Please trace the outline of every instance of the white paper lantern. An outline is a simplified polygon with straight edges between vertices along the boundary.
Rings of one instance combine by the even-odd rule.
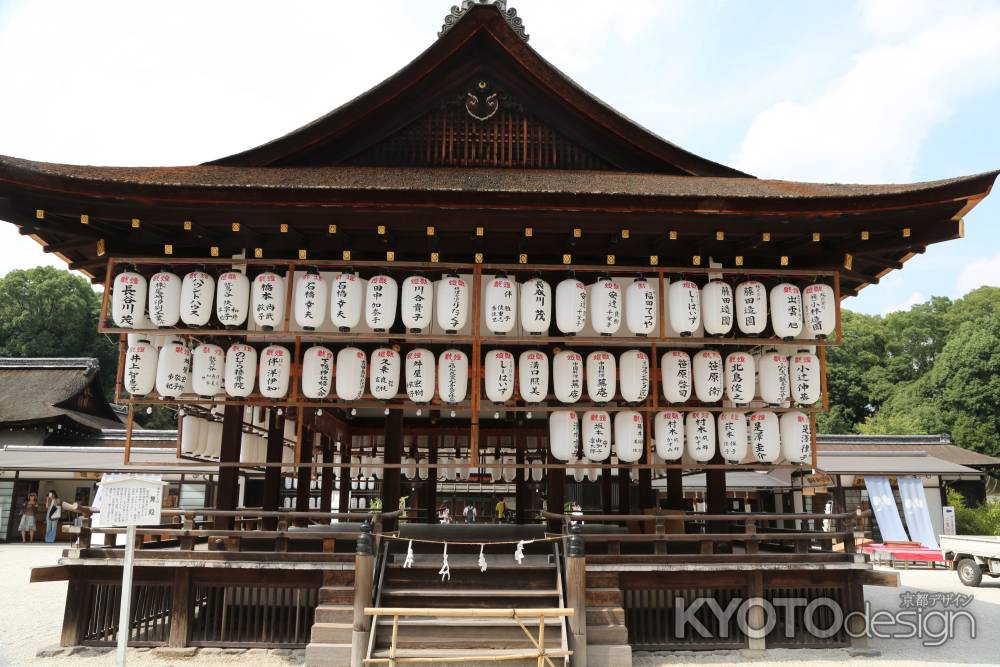
[[[615,280],[609,277],[601,277],[590,287],[590,318],[593,329],[600,335],[609,336],[617,332],[620,327],[622,311],[622,292],[620,284]]]
[[[227,328],[239,327],[245,324],[249,310],[250,285],[249,280],[244,273],[237,271],[227,271],[220,276],[216,287],[216,317],[223,326]]]
[[[819,360],[817,356],[806,351],[800,351],[789,358],[790,395],[792,400],[799,405],[813,405],[819,400],[821,391],[820,370]]]
[[[507,483],[512,483],[516,480],[517,470],[515,467],[516,459],[514,456],[505,456],[501,458],[503,462],[502,473],[502,480]]]
[[[747,419],[745,414],[741,412],[721,412],[718,418],[718,436],[719,450],[726,462],[734,464],[739,463],[746,457],[748,449],[748,438]]]
[[[182,341],[175,339],[159,351],[156,376],[156,390],[161,398],[175,398],[181,395],[184,391],[188,382],[190,370],[190,352]]]
[[[127,344],[129,347],[137,344],[140,342],[148,342],[158,349],[159,346],[156,340],[160,336],[155,336],[149,333],[144,333],[134,332],[126,334]],[[134,329],[154,329],[153,325],[143,313],[142,318],[136,320]]]
[[[703,288],[701,294],[702,315],[705,333],[710,336],[722,336],[728,334],[732,329],[734,317],[734,298],[732,289],[730,285],[720,280],[711,280]]]
[[[201,456],[214,459],[219,459],[221,454],[221,442],[223,430],[223,422],[220,420],[212,420],[207,423],[205,450]]]
[[[549,436],[550,450],[553,457],[560,461],[568,461],[576,455],[579,442],[579,422],[577,414],[572,411],[556,411],[549,414]]]
[[[552,290],[550,285],[539,277],[532,277],[522,284],[520,292],[519,315],[522,329],[529,334],[544,334],[549,328],[551,323],[552,309]]]
[[[754,280],[750,280],[739,284],[736,288],[736,321],[739,329],[744,335],[755,336],[764,331],[767,323],[767,294],[765,286],[761,282]]]
[[[360,323],[364,297],[362,281],[356,274],[346,272],[337,275],[332,284],[330,296],[330,313],[332,322],[340,332],[349,332]]]
[[[416,460],[412,457],[405,457],[402,461],[403,467],[400,472],[409,480],[414,480],[417,478],[416,467]]]
[[[712,413],[704,411],[695,411],[687,414],[685,426],[685,433],[688,456],[696,462],[701,463],[707,462],[714,457],[716,449],[716,435],[715,420]]]
[[[557,329],[564,335],[572,336],[582,331],[586,324],[587,302],[587,290],[585,285],[575,278],[566,278],[557,285],[555,299]]]
[[[611,439],[612,421],[610,416],[607,412],[599,411],[588,411],[583,414],[582,421],[583,452],[587,459],[594,461],[604,461],[611,455]]]
[[[598,403],[605,403],[614,399],[617,392],[617,363],[613,354],[607,351],[600,350],[589,353],[586,359],[586,371],[588,395],[591,401]]]
[[[193,415],[188,414],[183,417],[181,421],[181,453],[188,456],[193,456],[196,452],[198,447],[200,431],[200,419]]]
[[[699,327],[701,320],[701,305],[699,289],[696,283],[688,280],[677,280],[670,283],[668,294],[668,305],[670,326],[681,336],[686,337],[691,336]]]
[[[662,390],[667,402],[671,404],[682,404],[690,400],[693,384],[691,359],[687,352],[679,350],[665,352],[661,358],[661,374]]]
[[[325,278],[317,270],[309,269],[297,277],[293,298],[294,316],[297,325],[308,331],[315,330],[324,324],[326,315],[328,288]]]
[[[401,320],[410,333],[418,333],[429,326],[432,320],[434,291],[434,287],[430,279],[421,275],[414,275],[404,279],[401,290]]]
[[[773,412],[759,411],[750,415],[749,424],[750,436],[750,447],[755,459],[761,463],[775,463],[781,451],[779,436],[779,419]]]
[[[258,354],[253,346],[237,343],[230,346],[226,353],[225,366],[225,388],[227,395],[236,398],[246,398],[253,392],[257,370]]]
[[[287,395],[291,368],[291,354],[287,348],[277,345],[269,345],[262,350],[260,355],[259,382],[260,394],[266,398],[275,399],[281,399]]]
[[[801,333],[803,324],[802,313],[802,300],[800,291],[798,287],[789,283],[780,283],[771,289],[769,298],[771,322],[775,335],[784,340],[792,340]]]
[[[491,350],[485,355],[484,382],[485,392],[487,399],[495,403],[504,403],[512,398],[515,384],[515,365],[513,353],[503,350]]]
[[[463,351],[456,349],[448,349],[440,355],[438,363],[438,389],[441,400],[449,404],[459,403],[465,400],[467,393],[469,366],[468,356]]]
[[[545,400],[548,394],[549,380],[549,361],[547,355],[539,350],[526,350],[519,355],[518,364],[518,379],[519,393],[522,400],[529,403],[537,403]]]
[[[616,455],[620,461],[627,463],[637,462],[642,456],[645,446],[643,417],[639,412],[627,410],[617,412],[614,418],[614,443]]]
[[[155,327],[172,327],[178,323],[180,316],[181,288],[181,278],[172,272],[164,271],[154,274],[149,280],[148,316],[149,320]]]
[[[157,373],[158,350],[150,341],[142,340],[129,346],[126,352],[123,380],[126,391],[133,396],[145,396],[154,390]]]
[[[563,403],[575,403],[581,398],[583,387],[583,359],[579,353],[569,350],[562,350],[553,357],[553,391],[557,399]]]
[[[651,282],[640,276],[624,289],[626,328],[632,333],[639,336],[648,336],[656,330],[658,324],[659,308],[656,290]]]
[[[181,287],[180,304],[180,318],[183,323],[189,326],[196,327],[204,326],[210,320],[216,286],[214,278],[210,275],[202,271],[191,271],[184,276]]]
[[[115,324],[121,328],[137,328],[137,324],[143,319],[147,293],[147,280],[138,273],[126,271],[115,277],[112,298],[112,317]]]
[[[302,367],[302,393],[308,399],[317,400],[326,399],[329,395],[333,386],[334,366],[334,354],[329,348],[319,345],[307,348],[303,354]]]
[[[706,403],[713,403],[722,399],[724,388],[724,372],[722,359],[720,353],[714,350],[703,350],[694,355],[693,366],[695,393],[699,401]]]
[[[435,390],[436,370],[435,357],[428,349],[418,348],[407,353],[405,361],[405,378],[407,394],[411,401],[419,403],[429,403],[433,398]]]
[[[657,412],[654,421],[654,435],[656,455],[665,461],[675,461],[682,457],[684,449],[684,425],[682,413],[671,410]]]
[[[619,365],[619,372],[622,398],[627,402],[632,403],[642,402],[648,397],[650,385],[650,364],[648,355],[640,350],[627,350],[621,354]]]
[[[836,299],[834,290],[831,286],[819,283],[807,286],[803,291],[805,326],[806,331],[810,338],[826,339],[834,332],[836,323]]]
[[[225,352],[221,346],[204,343],[195,348],[192,353],[192,388],[194,393],[204,398],[210,398],[218,394],[222,391],[225,374]]]
[[[199,417],[197,420],[197,443],[192,455],[196,457],[206,457],[209,447],[209,434],[211,422],[209,420]]]
[[[437,292],[434,299],[436,308],[436,318],[438,326],[444,329],[446,333],[455,334],[465,327],[468,319],[469,307],[469,290],[467,281],[456,274],[447,274],[437,284]]]
[[[780,444],[782,456],[790,463],[798,464],[811,462],[812,452],[812,441],[810,420],[807,415],[799,411],[790,411],[780,415]]]
[[[283,327],[286,297],[284,278],[273,271],[264,271],[254,279],[251,292],[251,310],[254,323],[266,332]]]
[[[756,367],[754,357],[748,352],[734,352],[727,355],[725,362],[725,388],[726,396],[729,400],[738,405],[744,405],[750,403],[755,396],[756,380]]]
[[[761,356],[758,366],[758,373],[761,401],[771,405],[778,405],[788,400],[790,395],[789,380],[788,358],[774,351],[770,351]]]
[[[372,353],[370,367],[370,392],[376,400],[389,400],[395,398],[398,392],[400,379],[401,361],[399,353],[390,348],[377,348]]]
[[[571,471],[574,481],[578,483],[585,481],[586,477],[586,468],[579,467],[571,468]],[[578,464],[587,463],[586,459],[582,458],[575,458],[570,461],[570,463]]]
[[[357,401],[363,397],[367,376],[367,355],[360,349],[353,347],[346,347],[338,351],[335,372],[335,386],[338,399],[345,401]]]
[[[369,279],[366,290],[365,307],[365,322],[375,333],[381,333],[389,330],[395,322],[398,297],[398,286],[396,280],[386,275],[377,275]]]
[[[497,334],[506,334],[514,328],[517,303],[517,286],[515,281],[504,274],[499,273],[486,282],[484,298],[484,311],[487,330]]]

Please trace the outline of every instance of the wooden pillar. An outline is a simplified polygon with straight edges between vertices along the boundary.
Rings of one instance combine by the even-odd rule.
[[[61,646],[76,646],[80,644],[81,631],[86,620],[89,606],[88,593],[89,585],[87,580],[82,577],[71,574],[68,585],[60,643]]]
[[[667,469],[667,505],[669,509],[675,509],[682,510],[686,509],[683,492],[683,469]]]
[[[600,482],[601,486],[602,512],[605,514],[611,514],[613,511],[612,494],[612,472],[610,468],[603,468],[601,472],[601,478]],[[607,463],[611,459],[606,459]]]
[[[333,458],[333,450],[330,440],[328,436],[322,436],[321,440],[322,444],[322,453],[324,466],[321,473],[321,488],[320,511],[325,512],[330,512],[332,504],[332,495],[334,488],[334,470],[332,466]]]
[[[305,422],[301,426],[297,425],[297,432],[303,440],[297,444],[296,450],[298,454],[296,473],[297,484],[295,498],[295,510],[301,512],[310,511],[309,503],[311,495],[312,468],[308,466],[303,467],[302,464],[312,463],[314,456],[314,436],[312,431],[306,428]],[[312,411],[299,408],[297,418],[301,420],[311,420]],[[299,520],[294,523],[306,524],[308,521]]]
[[[276,410],[272,409],[269,412],[267,438],[267,462],[272,463],[282,461],[283,447],[284,415],[278,415]],[[281,466],[266,467],[263,490],[262,507],[263,511],[277,511],[280,503],[280,494],[282,481]],[[264,529],[273,530],[277,527],[277,519],[270,518],[263,521]]]
[[[571,663],[574,667],[587,667],[587,626],[586,599],[586,565],[583,540],[579,533],[580,529],[579,525],[575,525],[570,528],[571,534],[567,541],[566,560],[566,593],[567,605],[575,613],[567,619],[569,628],[568,646],[573,652]]]
[[[515,522],[520,525],[528,523],[530,496],[528,492],[528,486],[529,470],[518,467],[515,471]],[[519,431],[515,436],[515,465],[521,465],[525,464],[526,437]]]
[[[351,662],[351,667],[363,667],[367,652],[368,634],[371,627],[371,617],[364,614],[364,608],[372,606],[373,599],[374,549],[374,542],[371,532],[371,523],[367,522],[362,527],[362,532],[357,541],[355,567],[355,573]]]
[[[550,468],[545,471],[547,493],[546,494],[546,510],[551,513],[564,514],[564,495],[566,471],[562,468]],[[548,531],[553,532],[561,532],[563,528],[562,521],[551,520],[548,524]],[[547,454],[547,460],[549,464],[561,463],[552,456],[551,449]]]
[[[343,513],[349,512],[349,503],[351,486],[352,482],[350,469],[351,455],[351,436],[348,432],[340,435],[341,440],[340,444],[341,464],[339,475],[338,512]]]
[[[244,407],[240,405],[225,405],[220,452],[220,463],[235,463],[239,462]],[[238,496],[238,467],[220,467],[215,509],[220,510],[235,510]],[[214,528],[221,530],[231,530],[234,524],[232,517],[215,517]]]
[[[631,513],[630,496],[631,481],[629,468],[620,467],[618,473],[619,499],[618,513],[624,515]]]
[[[177,566],[174,570],[174,577],[171,604],[170,630],[167,646],[174,648],[186,647],[189,637],[190,617],[192,609],[190,593],[191,593],[191,568]]]
[[[655,508],[656,505],[651,483],[652,479],[652,470],[649,468],[640,468],[638,475],[638,484],[639,494],[638,493],[639,510],[641,514],[646,508]],[[647,463],[649,458],[649,451],[645,449],[639,461],[644,464]]]
[[[385,422],[384,440],[385,444],[384,459],[385,464],[401,464],[403,441],[403,411],[399,409],[390,410]],[[401,471],[399,467],[387,468],[383,469],[382,497],[383,505],[383,512],[392,512],[398,509],[401,490]],[[383,529],[389,531],[395,530],[397,525],[396,519],[384,522]]]
[[[437,448],[440,436],[436,434],[428,436],[428,472],[427,479],[424,483],[424,489],[422,495],[422,508],[424,511],[424,522],[430,524],[435,524],[438,522],[437,511],[437,472],[436,468],[437,458]]]
[[[714,469],[706,471],[706,494],[707,514],[724,514],[728,513],[725,470]],[[707,523],[706,532],[715,533],[729,532],[726,521],[715,521]],[[723,463],[721,454],[717,452],[711,463]],[[716,545],[717,551],[730,552],[724,545]]]

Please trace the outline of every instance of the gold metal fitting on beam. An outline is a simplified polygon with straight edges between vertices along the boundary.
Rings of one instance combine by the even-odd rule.
[[[342,260],[345,261],[350,261],[351,259],[351,251],[349,250],[346,250],[342,251]]]
[[[581,238],[582,236],[582,229],[580,228],[573,228],[573,237],[576,238]]]
[[[735,256],[734,262],[736,266],[743,266],[744,264],[744,258],[742,255],[739,255]]]
[[[37,219],[41,220],[45,218],[45,211],[42,209],[36,209],[35,214],[36,219]]]
[[[846,270],[852,270],[853,266],[853,256],[850,254],[845,254],[844,259],[843,265]]]
[[[307,249],[299,249],[298,252],[298,259],[301,260],[307,260],[308,258],[308,253]]]
[[[789,257],[787,256],[782,255],[780,258],[780,265],[783,266],[788,266],[789,262]]]
[[[715,237],[717,241],[724,241],[725,239],[725,232],[721,230],[715,232]]]
[[[185,231],[191,231],[193,227],[193,224],[191,220],[185,220],[182,224],[184,232]]]
[[[87,225],[90,221],[89,216],[88,214],[81,214],[80,216],[80,220],[81,224]]]
[[[763,232],[761,238],[762,242],[770,242],[771,240],[771,233],[769,232]]]
[[[519,264],[527,264],[528,260],[528,256],[526,253],[522,253],[520,254],[519,255]]]
[[[173,253],[173,245],[171,244],[164,244],[164,254],[167,255],[172,255]]]
[[[106,244],[105,239],[98,239],[96,243],[96,252],[97,256],[104,256],[106,253]]]
[[[387,262],[391,262],[395,261],[395,252],[393,251],[387,251],[386,254],[386,260]]]
[[[134,229],[139,229],[141,225],[141,221],[137,218],[133,218],[131,221],[131,227]]]
[[[219,257],[220,253],[220,248],[217,246],[211,246],[210,249],[210,256],[213,257]]]
[[[821,234],[818,232],[813,232],[812,235],[812,241],[815,242],[820,242],[821,240]]]
[[[700,266],[702,260],[700,255],[694,255],[692,258],[692,264],[695,266]]]
[[[430,257],[430,261],[433,263],[438,263],[439,261],[439,253],[437,252],[431,252]]]
[[[287,233],[289,229],[289,227],[287,223],[280,223],[279,225],[279,229],[280,233]]]
[[[259,247],[255,247],[254,250],[254,257],[259,259],[263,257],[263,248]]]
[[[336,234],[337,232],[337,225],[335,224],[329,224],[328,227],[328,233],[331,234]]]
[[[620,233],[621,237],[621,238],[626,240],[630,238],[630,230],[628,229],[622,229]]]
[[[860,232],[860,239],[863,241],[867,241],[870,239],[870,235],[869,231],[865,230]]]
[[[608,254],[606,257],[606,261],[607,265],[614,265],[616,261],[616,256],[613,254]]]
[[[478,225],[475,229],[475,236],[479,237],[483,237],[484,235],[484,227]]]
[[[435,227],[433,226],[427,226],[426,229],[426,235],[429,236],[434,236],[435,234]]]
[[[649,258],[649,264],[652,266],[657,266],[659,262],[659,260],[658,255],[651,255]]]
[[[669,240],[677,240],[678,236],[678,232],[674,230],[669,230],[668,235]]]
[[[475,253],[474,258],[474,262],[477,264],[482,264],[484,259],[484,257],[483,253]]]
[[[241,226],[242,225],[238,222],[233,222],[231,225],[231,231],[235,233],[240,232]]]
[[[911,236],[911,228],[907,227],[906,227],[902,229],[902,237],[905,238],[910,238]]]
[[[385,235],[386,233],[386,226],[384,225],[378,225],[377,228],[377,234],[380,235]]]
[[[532,227],[528,227],[524,229],[524,236],[527,237],[533,237],[533,229]]]
[[[564,265],[568,265],[572,263],[572,255],[570,254],[563,254],[562,257],[562,262]]]

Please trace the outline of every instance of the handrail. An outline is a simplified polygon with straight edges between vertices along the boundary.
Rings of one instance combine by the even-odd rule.
[[[384,574],[390,541],[382,541],[379,550],[381,561],[376,570],[377,573],[374,586],[375,594],[374,604],[378,608],[381,603],[382,591],[384,580]],[[372,627],[369,632],[369,638],[366,658],[371,658],[376,634],[377,615],[373,615],[372,622]]]
[[[376,511],[360,513],[356,512],[342,513],[338,512],[300,511],[270,511],[248,508],[232,510],[220,510],[208,508],[163,508],[160,516],[178,516],[197,515],[226,518],[237,518],[247,516],[266,518],[317,519],[341,519],[365,521],[379,516],[384,520],[390,520],[399,517],[403,510],[397,510],[390,512],[380,512]],[[83,510],[95,514],[99,514],[101,510],[85,506],[78,506]]]
[[[866,516],[871,514],[871,510],[866,510],[862,512],[850,512],[834,514],[814,513],[750,513],[736,512],[725,514],[703,514],[697,513],[675,514],[575,514],[553,513],[544,510],[541,515],[547,519],[567,522],[606,521],[635,521],[652,522],[664,520],[705,521],[732,521],[744,519],[771,520],[811,520],[815,519],[824,520]]]

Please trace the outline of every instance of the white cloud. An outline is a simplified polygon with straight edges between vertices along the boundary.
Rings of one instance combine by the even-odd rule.
[[[918,304],[925,302],[927,299],[921,292],[913,292],[908,298],[901,302],[885,309],[884,314],[900,311],[906,311]]]
[[[892,182],[909,179],[921,145],[931,128],[947,118],[965,97],[1000,77],[1000,6],[953,3],[940,6],[917,3],[921,10],[911,15],[905,10],[910,5],[886,0],[870,7],[864,22],[882,41],[858,53],[849,69],[816,96],[802,101],[782,100],[756,116],[749,127],[737,159],[738,166],[756,175],[822,181]],[[901,24],[910,29],[904,34],[878,29],[898,16],[910,17]]]
[[[957,296],[963,296],[969,292],[983,286],[1000,287],[1000,253],[989,257],[983,258],[969,262],[959,274],[956,285]]]

